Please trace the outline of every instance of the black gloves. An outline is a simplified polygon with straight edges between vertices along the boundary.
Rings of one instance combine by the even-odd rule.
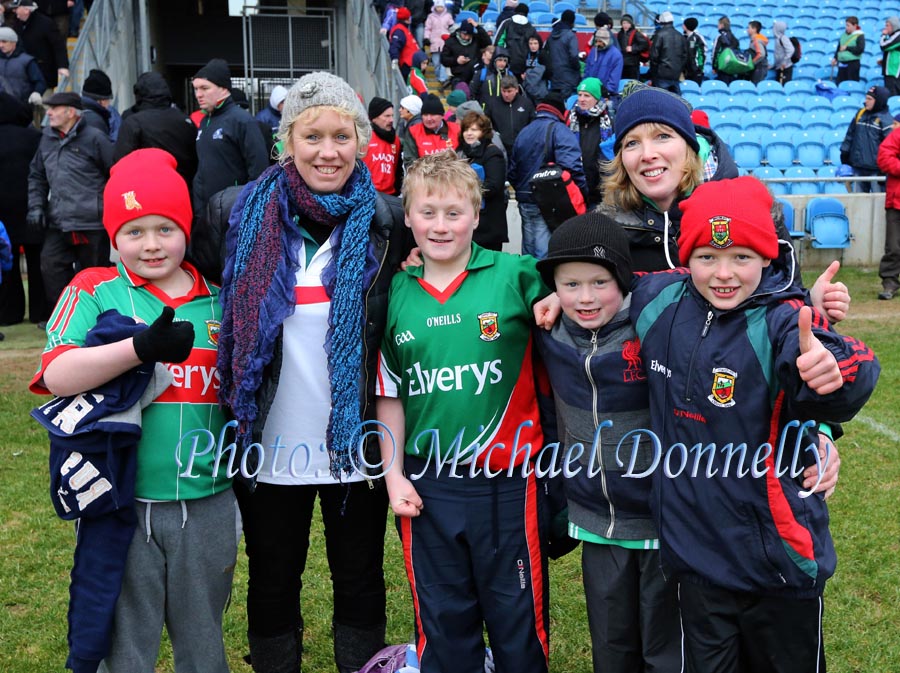
[[[42,208],[33,208],[28,211],[26,218],[26,225],[29,232],[37,234],[42,233],[46,227],[46,220],[44,212]]]
[[[850,159],[850,155],[849,151],[841,151],[840,154],[840,160],[841,164],[849,164]]]
[[[133,338],[133,344],[136,354],[142,362],[162,362],[181,363],[189,357],[194,341],[194,326],[188,321],[173,322],[174,314],[174,309],[166,306],[159,317],[148,328],[137,333]]]

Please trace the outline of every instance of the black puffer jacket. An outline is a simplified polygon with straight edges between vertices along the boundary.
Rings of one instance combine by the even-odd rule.
[[[508,193],[505,186],[506,178],[506,162],[500,149],[493,144],[481,142],[474,146],[467,143],[461,137],[458,154],[472,164],[479,164],[484,170],[482,207],[479,214],[479,223],[473,234],[473,241],[483,247],[498,249],[508,240],[508,228],[506,216],[506,209]]]
[[[12,27],[19,36],[19,41],[24,51],[35,58],[40,68],[48,88],[56,87],[58,83],[58,68],[69,68],[68,56],[65,37],[60,34],[54,20],[40,12],[32,11],[30,17],[27,22],[16,20],[12,22]]]
[[[665,23],[654,35],[650,52],[649,67],[649,79],[655,83],[658,80],[678,81],[688,62],[688,51],[686,38],[676,30],[671,23]]]
[[[41,133],[32,126],[32,115],[29,109],[13,96],[0,92],[0,145],[3,149],[3,178],[0,182],[0,221],[5,225],[13,245],[40,242],[40,236],[32,240],[27,236],[25,221],[27,210],[28,180],[29,166],[40,142]]]
[[[61,137],[57,131],[48,126],[44,128],[38,149],[31,163],[28,181],[28,208],[44,208],[51,226],[66,231],[102,230],[103,192],[112,162],[113,144],[105,134],[79,120],[66,136]]]
[[[445,42],[441,54],[441,63],[451,71],[452,76],[463,82],[468,83],[472,78],[475,66],[481,62],[480,57],[481,51],[490,44],[490,38],[481,26],[478,26],[472,40],[467,44],[463,44],[459,38],[459,30],[454,31]],[[457,62],[460,55],[467,56],[470,60],[462,65]]]
[[[133,150],[147,148],[160,148],[172,154],[177,162],[177,170],[191,188],[197,166],[197,157],[195,145],[197,130],[193,123],[181,110],[174,106],[169,88],[163,76],[156,72],[147,72],[140,75],[133,88],[136,100],[135,105],[125,111],[115,147],[113,160],[117,161]]]

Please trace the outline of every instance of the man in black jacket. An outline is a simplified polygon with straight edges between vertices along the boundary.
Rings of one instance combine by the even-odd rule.
[[[535,118],[535,109],[533,103],[519,88],[517,79],[510,75],[502,78],[500,82],[500,96],[490,98],[485,106],[485,114],[490,118],[494,130],[500,137],[508,155],[511,153],[516,138],[521,130]]]
[[[144,148],[160,148],[172,154],[177,162],[177,172],[184,178],[186,183],[191,187],[197,168],[196,138],[197,129],[188,117],[178,108],[174,107],[170,89],[163,75],[153,71],[140,74],[133,87],[136,103],[124,113],[114,152],[114,162],[132,151]]]
[[[11,6],[15,11],[16,19],[11,25],[18,35],[25,52],[33,56],[37,61],[48,87],[52,89],[57,86],[59,77],[68,77],[69,73],[68,69],[69,65],[65,39],[59,31],[53,19],[38,11],[34,0],[17,0]]]
[[[212,195],[229,186],[243,184],[255,179],[268,167],[264,137],[252,117],[232,100],[229,88],[231,84],[229,65],[223,59],[213,59],[198,71],[192,81],[194,92],[200,107],[205,113],[205,117],[201,120],[196,138],[198,169],[193,181],[193,207],[195,213],[202,213]]]
[[[481,50],[490,45],[490,38],[482,27],[477,26],[470,20],[464,20],[457,30],[453,32],[445,42],[441,54],[441,63],[452,72],[451,89],[458,83],[462,82],[468,85],[472,78],[475,66],[479,63]]]
[[[679,94],[681,93],[679,79],[687,64],[688,58],[687,42],[684,36],[673,27],[674,17],[670,11],[663,11],[658,18],[659,27],[654,35],[651,46],[649,62],[649,79],[654,86]]]

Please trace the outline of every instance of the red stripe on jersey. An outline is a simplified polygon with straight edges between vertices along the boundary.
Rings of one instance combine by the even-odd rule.
[[[530,455],[532,459],[543,448],[543,438],[535,389],[532,352],[533,339],[529,336],[518,377],[497,430],[492,437],[489,445],[485,445],[485,450],[476,460],[477,466],[483,466],[484,460],[489,456],[488,466],[493,471],[509,469],[511,461],[518,467],[529,454],[522,448],[529,444],[531,448]],[[488,450],[498,443],[505,444],[503,449]],[[531,425],[525,425],[526,421],[531,421]]]
[[[56,358],[66,351],[79,347],[74,345],[66,345],[57,347],[49,351],[44,352],[41,356],[41,367],[35,374],[29,385],[30,392],[37,394],[52,394],[46,387],[43,381],[43,374],[46,370],[48,365]]]
[[[546,662],[549,668],[549,638],[547,626],[547,617],[544,610],[544,600],[545,592],[543,566],[543,561],[538,523],[538,508],[537,504],[538,492],[535,474],[532,470],[527,478],[525,506],[525,531],[529,557],[536,634],[541,644]]]
[[[382,368],[383,356],[381,350],[379,350],[378,355],[378,364],[376,376],[376,390],[375,392],[376,396],[382,395],[384,390],[384,379],[382,373]]]
[[[323,303],[328,303],[330,299],[323,286],[300,286],[295,288],[295,305],[305,305]]]
[[[174,377],[174,382],[154,401],[165,403],[188,403],[217,404],[217,394],[220,384],[219,374],[216,365],[216,351],[212,349],[204,349],[194,348],[186,361],[182,363],[164,363]]]
[[[468,271],[462,271],[442,292],[423,279],[419,278],[417,280],[421,287],[441,304],[444,304],[454,293],[459,287],[465,279],[467,275]]]
[[[767,470],[765,475],[769,508],[777,531],[782,541],[788,545],[801,557],[815,561],[814,547],[810,533],[796,518],[784,493],[782,484],[776,475],[775,451],[771,451],[766,459]],[[773,447],[777,446],[779,434],[779,420],[785,394],[782,390],[776,399],[771,417],[769,443]]]
[[[399,517],[400,523],[400,531],[403,551],[404,561],[413,599],[416,628],[419,636],[417,644],[417,655],[420,663],[427,643],[427,638],[425,634],[421,619],[420,610],[420,604],[417,592],[417,588],[412,556],[412,537],[411,518],[407,517]]]

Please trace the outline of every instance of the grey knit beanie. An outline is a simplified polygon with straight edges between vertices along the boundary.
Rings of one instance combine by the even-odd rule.
[[[896,16],[890,16],[886,21],[890,24],[894,31],[900,30],[900,17]]]
[[[291,87],[284,102],[279,130],[279,136],[283,138],[287,137],[293,124],[299,115],[310,108],[320,106],[330,106],[340,109],[353,118],[357,133],[358,152],[365,156],[371,135],[371,127],[367,112],[355,91],[342,78],[327,72],[313,72],[302,77]]]
[[[0,41],[6,41],[15,43],[18,42],[18,35],[13,29],[3,25],[0,29]]]

